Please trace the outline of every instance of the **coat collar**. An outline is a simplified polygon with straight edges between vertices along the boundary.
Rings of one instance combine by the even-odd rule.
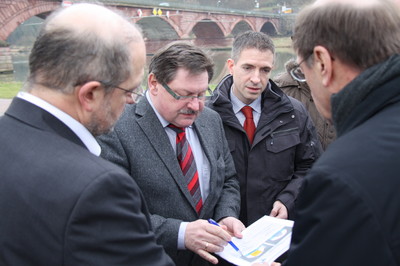
[[[398,85],[400,72],[400,55],[393,55],[387,60],[379,64],[372,66],[364,71],[341,90],[339,93],[332,95],[331,99],[332,107],[332,115],[334,124],[337,130],[338,136],[342,135],[371,117],[388,105],[395,102],[400,101],[400,94],[398,89]]]
[[[31,103],[17,97],[13,99],[13,100],[5,114],[9,116],[19,120],[26,124],[38,129],[56,134],[71,141],[76,144],[81,146],[87,149],[83,142],[80,139],[72,130],[61,121],[57,118],[48,112],[41,108]]]

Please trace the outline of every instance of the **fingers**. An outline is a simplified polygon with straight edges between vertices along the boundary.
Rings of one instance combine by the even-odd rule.
[[[287,219],[288,217],[288,213],[287,209],[285,205],[279,201],[275,201],[273,205],[273,209],[271,211],[270,216],[283,219]]]
[[[234,236],[238,238],[242,238],[242,233],[241,233],[245,228],[244,224],[239,220],[233,217],[227,217],[221,220],[220,221],[221,226],[224,225],[225,225],[228,231]]]
[[[185,233],[185,244],[186,248],[191,250],[195,252],[198,250],[205,250],[206,241],[209,244],[207,250],[210,252],[215,252],[222,251],[224,246],[228,244],[226,243],[231,240],[231,235],[221,228],[217,226],[209,224],[206,220],[198,220],[193,222],[188,223]]]
[[[213,264],[218,264],[218,259],[210,253],[218,252],[222,251],[224,246],[227,244],[226,238],[230,241],[230,235],[225,231],[219,227],[211,224],[204,220],[199,220],[192,222],[188,223],[185,233],[185,244],[186,248],[196,253],[204,259],[208,261]]]
[[[201,249],[196,252],[196,253],[204,259],[208,261],[213,264],[217,264],[218,263],[218,259],[214,256],[212,255],[208,252],[205,250]]]

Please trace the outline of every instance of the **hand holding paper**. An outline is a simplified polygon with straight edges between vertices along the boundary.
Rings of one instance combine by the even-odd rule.
[[[217,252],[218,255],[234,264],[241,265],[251,265],[255,263],[271,263],[283,253],[288,250],[290,243],[293,224],[293,221],[280,219],[268,216],[264,216],[251,225],[242,232],[243,238],[241,239],[233,237],[232,240],[241,252],[242,253],[237,252],[231,245],[227,245],[222,252]]]

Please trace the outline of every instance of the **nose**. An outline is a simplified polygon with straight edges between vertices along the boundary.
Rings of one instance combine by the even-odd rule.
[[[260,83],[261,79],[260,78],[260,72],[259,70],[255,70],[252,74],[251,79],[250,79],[252,83],[256,84]]]
[[[196,111],[198,111],[200,108],[200,104],[202,104],[202,101],[197,98],[192,98],[188,103],[188,107],[193,110]]]

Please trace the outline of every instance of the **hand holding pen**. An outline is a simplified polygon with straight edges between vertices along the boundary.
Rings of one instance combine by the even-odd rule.
[[[240,253],[241,253],[239,249],[232,241],[228,241],[228,242],[234,249],[236,251]],[[208,221],[209,223],[220,227],[220,226],[217,222],[210,218],[209,220],[208,218]]]

